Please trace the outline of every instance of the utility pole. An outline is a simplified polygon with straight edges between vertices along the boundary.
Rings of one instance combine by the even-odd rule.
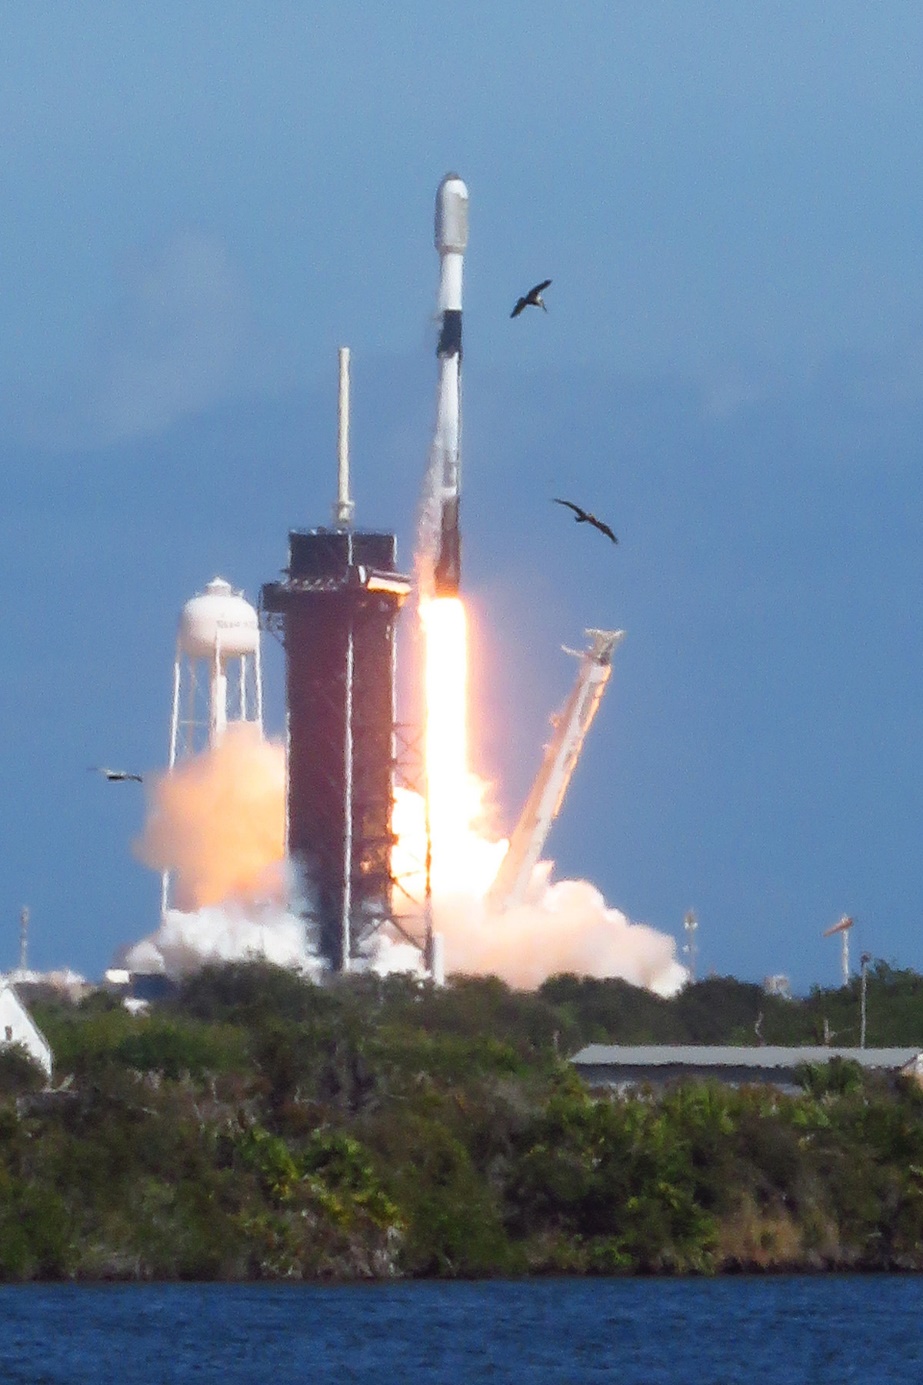
[[[19,971],[24,974],[27,969],[28,930],[30,919],[30,911],[28,906],[23,906],[20,913],[19,928]]]
[[[861,976],[860,1009],[860,1048],[864,1049],[866,1045],[866,1028],[867,1012],[866,1008],[867,992],[867,975],[868,965],[872,959],[871,954],[863,953],[860,958]]]

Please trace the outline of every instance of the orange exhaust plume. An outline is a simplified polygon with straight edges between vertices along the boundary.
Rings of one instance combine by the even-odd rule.
[[[231,900],[244,901],[282,898],[285,825],[285,774],[284,747],[262,739],[259,728],[249,722],[229,725],[221,743],[154,780],[148,820],[135,848],[136,856],[152,869],[173,871],[175,903],[179,909],[192,911]]]

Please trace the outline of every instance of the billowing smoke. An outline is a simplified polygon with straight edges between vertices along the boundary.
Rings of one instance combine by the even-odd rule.
[[[255,723],[240,722],[229,725],[220,744],[186,761],[154,781],[147,823],[134,851],[151,869],[172,872],[175,906],[186,913],[233,900],[239,905],[284,900],[285,780],[284,747],[264,739]]]
[[[194,912],[169,909],[156,932],[125,950],[117,962],[131,971],[164,973],[175,978],[195,971],[206,964],[259,959],[317,976],[321,969],[316,958],[308,949],[302,920],[286,911],[279,904],[231,901],[219,906],[208,906]]]
[[[232,723],[220,743],[153,780],[147,823],[134,851],[152,869],[171,872],[174,908],[169,908],[155,933],[122,951],[117,961],[131,970],[182,975],[207,963],[260,958],[315,974],[320,968],[307,943],[303,920],[287,911],[284,854],[285,755],[282,745],[264,740],[255,723]]]
[[[596,977],[617,977],[666,997],[678,993],[688,976],[676,959],[674,939],[646,925],[633,923],[620,910],[607,906],[601,892],[585,880],[564,880],[545,884],[536,902],[520,904],[499,915],[487,911],[480,901],[458,898],[444,901],[437,910],[436,922],[445,939],[446,970],[495,974],[517,988],[532,989],[553,974],[564,972]],[[542,865],[550,873],[550,862]]]
[[[151,869],[172,871],[175,908],[169,909],[156,932],[123,951],[118,962],[132,970],[182,975],[208,962],[261,958],[317,976],[323,968],[307,939],[303,920],[287,910],[284,852],[285,753],[281,745],[263,740],[256,726],[240,723],[229,726],[222,743],[154,780],[147,823],[136,847],[137,854]],[[687,975],[676,959],[674,940],[608,906],[600,892],[586,881],[552,881],[550,862],[537,866],[529,901],[502,913],[490,913],[484,898],[505,850],[505,844],[475,831],[459,845],[460,877],[434,883],[434,924],[444,938],[446,971],[497,975],[515,987],[532,988],[559,971],[599,977],[618,977],[666,996],[682,987]],[[395,816],[397,901],[407,915],[419,916],[423,893],[423,805],[416,795],[403,793]],[[410,945],[383,932],[372,965],[380,972],[421,970],[421,954]]]
[[[502,912],[490,909],[486,896],[506,849],[506,843],[474,830],[457,841],[456,868],[448,878],[433,877],[433,920],[444,941],[446,972],[496,975],[515,987],[531,989],[555,973],[568,972],[601,978],[613,976],[668,997],[677,993],[689,978],[677,959],[674,939],[647,925],[632,923],[622,911],[608,906],[601,892],[589,882],[577,880],[552,881],[553,863],[546,861],[535,867],[527,901]],[[423,801],[416,794],[400,792],[395,814],[397,876],[404,887],[398,905],[410,915],[415,910],[411,901],[422,899],[426,881],[418,843],[425,830]]]

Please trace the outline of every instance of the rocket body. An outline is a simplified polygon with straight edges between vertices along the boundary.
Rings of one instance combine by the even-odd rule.
[[[437,192],[435,219],[435,245],[440,257],[439,300],[440,331],[437,349],[439,367],[436,422],[433,444],[432,469],[436,483],[439,512],[439,530],[434,576],[435,591],[438,596],[457,595],[460,582],[460,530],[459,526],[460,468],[463,257],[468,237],[468,193],[465,184],[455,173],[444,176]]]

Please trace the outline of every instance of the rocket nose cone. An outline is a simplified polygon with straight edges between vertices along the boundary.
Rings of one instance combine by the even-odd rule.
[[[466,185],[457,174],[449,172],[442,180],[437,191],[435,213],[435,245],[440,254],[448,252],[463,253],[467,245],[468,233],[468,191]]]

